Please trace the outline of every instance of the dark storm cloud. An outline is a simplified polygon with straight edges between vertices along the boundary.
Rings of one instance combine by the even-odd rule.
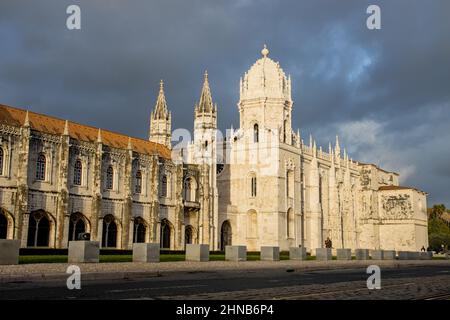
[[[294,107],[293,126],[300,129],[306,142],[310,131],[327,150],[328,142],[338,133],[354,158],[379,164],[391,170],[399,170],[405,178],[403,184],[416,186],[430,193],[430,202],[444,202],[450,207],[449,183],[450,179],[450,43],[449,1],[435,1],[296,1],[249,0],[235,1],[143,1],[94,0],[86,1],[29,1],[5,0],[0,3],[0,102],[145,138],[147,134],[149,113],[155,102],[160,79],[165,79],[167,100],[173,113],[173,127],[192,128],[193,106],[200,93],[203,71],[208,69],[214,100],[219,104],[219,123],[221,130],[239,123],[237,109],[239,77],[259,58],[262,45],[267,42],[272,59],[279,61],[285,72],[292,75]],[[68,31],[65,27],[66,9],[69,4],[79,4],[82,11],[82,31]],[[382,11],[382,30],[370,32],[365,26],[368,4],[380,4]]]

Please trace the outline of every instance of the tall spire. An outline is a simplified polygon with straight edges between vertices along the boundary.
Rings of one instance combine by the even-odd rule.
[[[164,90],[164,84],[163,80],[160,80],[160,88],[155,108],[152,114],[155,120],[156,119],[167,119],[168,117],[168,109],[165,97]]]
[[[197,105],[196,106],[196,111],[200,113],[207,113],[214,112],[215,110],[212,100],[212,98],[208,80],[208,73],[209,72],[205,71],[204,76],[204,80],[202,89],[200,99]]]

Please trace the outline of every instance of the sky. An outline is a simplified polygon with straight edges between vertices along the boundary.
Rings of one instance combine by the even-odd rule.
[[[30,110],[142,138],[148,136],[149,114],[156,101],[160,79],[164,79],[166,97],[172,116],[172,127],[192,129],[194,104],[199,99],[204,71],[208,70],[213,99],[218,105],[218,120],[220,129],[240,127],[237,105],[239,98],[239,79],[261,55],[262,44],[267,44],[270,54],[292,78],[293,129],[299,129],[306,142],[310,134],[327,150],[329,141],[334,141],[337,133],[340,137],[341,147],[345,147],[354,160],[373,163],[401,174],[400,184],[416,187],[429,193],[428,204],[443,203],[450,206],[450,0],[403,0],[389,1],[339,0],[279,0],[168,0],[160,1],[138,0],[70,0],[1,0],[0,5],[0,103]],[[368,30],[366,9],[371,3],[381,7],[381,30]],[[67,30],[67,6],[77,4],[81,10],[81,30]]]

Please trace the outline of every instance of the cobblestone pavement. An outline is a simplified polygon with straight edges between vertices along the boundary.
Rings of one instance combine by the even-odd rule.
[[[371,290],[367,289],[365,281],[353,281],[328,284],[296,285],[272,288],[210,293],[193,295],[183,295],[159,297],[161,299],[186,300],[249,300],[265,300],[269,299],[278,300],[395,300],[418,299],[430,299],[428,300],[441,299],[450,300],[450,275],[445,276],[425,277],[415,277],[399,279],[388,279],[384,281],[380,290]]]
[[[82,274],[82,290],[67,290],[65,278],[42,281],[12,281],[0,283],[0,299],[119,299],[190,300],[204,299],[223,300],[261,300],[346,299],[354,300],[363,299],[450,299],[450,269],[448,264],[400,265],[381,267],[381,290],[368,290],[366,284],[368,276],[366,269],[369,263],[363,265],[357,264],[352,267],[324,270],[320,268],[285,268],[289,265],[269,268],[257,268],[218,270],[208,270],[203,263],[203,270],[198,270],[163,272],[157,276],[146,276],[139,278],[117,279],[113,280],[99,279],[86,280]]]

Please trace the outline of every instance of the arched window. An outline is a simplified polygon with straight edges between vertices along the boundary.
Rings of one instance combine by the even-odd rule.
[[[0,208],[0,239],[6,239],[7,237],[8,222],[6,216]]]
[[[193,177],[189,177],[185,179],[184,184],[184,199],[187,201],[196,201],[196,188],[197,188],[195,180]]]
[[[115,248],[117,245],[117,226],[115,222],[115,217],[110,214],[106,215],[103,219],[103,224],[102,243],[102,247],[109,248]]]
[[[188,244],[192,244],[193,242],[193,238],[194,234],[193,227],[189,225],[185,227],[185,245]]]
[[[141,171],[137,171],[135,177],[135,193],[140,194],[142,191],[142,175]]]
[[[167,176],[165,175],[163,175],[161,181],[161,196],[163,197],[167,197]]]
[[[45,155],[41,154],[40,154],[37,159],[36,172],[36,180],[45,180],[46,168],[46,159]]]
[[[144,220],[140,217],[136,217],[134,220],[134,227],[133,242],[136,243],[145,243],[146,233],[146,228]]]
[[[3,171],[4,155],[3,148],[0,148],[0,175],[3,175]]]
[[[259,129],[258,124],[254,124],[254,143],[258,143],[259,141]]]
[[[161,222],[160,233],[160,247],[166,249],[170,249],[171,243],[171,227],[170,223],[167,219],[163,219]]]
[[[250,193],[251,197],[256,197],[257,193],[257,183],[256,176],[252,175],[254,176],[251,176],[250,183],[250,189],[251,187]]]
[[[106,188],[109,189],[113,189],[114,171],[112,166],[109,166],[107,170],[106,177]]]
[[[286,143],[287,137],[287,120],[284,120],[283,127],[283,142]]]
[[[27,246],[32,247],[46,247],[49,245],[50,231],[50,223],[44,211],[40,210],[30,214],[29,219],[28,233]]]
[[[78,236],[80,233],[84,233],[86,229],[86,227],[85,223],[83,219],[83,215],[80,213],[74,213],[70,215],[69,234],[69,241],[74,241],[78,240]]]
[[[220,245],[221,247],[221,251],[224,251],[226,247],[227,246],[232,245],[232,230],[230,222],[227,220],[223,222],[221,229],[221,241]]]
[[[73,181],[74,185],[76,185],[80,186],[82,181],[82,164],[80,160],[76,160],[74,167],[74,176]]]

